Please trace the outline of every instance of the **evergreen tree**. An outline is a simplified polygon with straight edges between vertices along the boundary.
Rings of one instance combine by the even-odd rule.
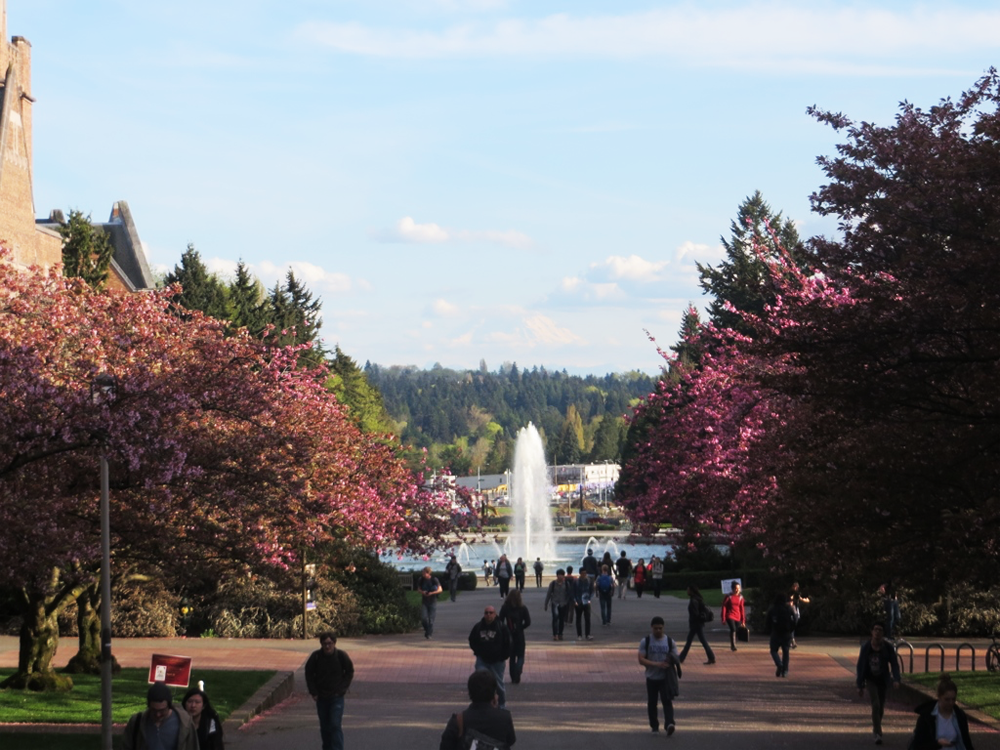
[[[774,213],[757,190],[739,206],[737,218],[731,222],[731,238],[720,237],[728,258],[715,267],[698,263],[701,288],[713,298],[708,309],[710,319],[716,326],[746,332],[747,328],[738,312],[760,314],[774,299],[766,260],[780,257],[779,245],[794,258],[801,256],[801,241],[792,221]],[[736,310],[727,310],[727,303]],[[768,232],[768,225],[775,236]]]
[[[620,455],[622,438],[624,427],[624,420],[619,416],[608,413],[601,417],[594,438],[594,445],[588,456],[590,462],[612,461],[617,462]]]
[[[342,352],[338,344],[335,348],[333,359],[328,361],[331,377],[328,386],[337,396],[338,401],[349,408],[352,417],[364,432],[373,433],[391,433],[390,418],[385,409],[381,394],[369,382],[354,360]]]
[[[245,263],[241,259],[237,266],[235,277],[228,286],[228,294],[230,302],[230,319],[233,329],[244,328],[255,338],[260,338],[268,322],[268,310],[265,304],[265,295],[262,285],[249,271]]]
[[[182,285],[182,292],[177,299],[178,304],[189,310],[197,310],[219,320],[229,320],[226,289],[216,276],[209,272],[193,244],[189,244],[183,254],[179,266],[175,266],[173,271],[167,274],[165,281],[166,285],[178,284]]]
[[[113,249],[109,239],[102,229],[93,226],[89,215],[85,216],[79,210],[70,210],[68,220],[61,224],[58,230],[63,239],[62,253],[63,273],[65,277],[81,277],[92,289],[101,290],[106,286]]]

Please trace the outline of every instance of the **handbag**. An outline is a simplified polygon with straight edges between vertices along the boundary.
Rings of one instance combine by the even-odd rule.
[[[748,643],[749,641],[749,631],[747,627],[743,625],[738,625],[736,631],[737,640],[741,642]]]

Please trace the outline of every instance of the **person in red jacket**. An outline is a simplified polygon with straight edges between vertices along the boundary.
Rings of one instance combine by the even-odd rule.
[[[731,593],[723,599],[721,614],[721,620],[729,626],[730,634],[731,651],[737,651],[736,640],[736,628],[746,626],[745,601],[741,593],[741,585],[734,580],[731,585]]]
[[[633,574],[633,583],[638,598],[641,598],[645,587],[647,573],[647,569],[642,558],[641,557],[638,561]]]

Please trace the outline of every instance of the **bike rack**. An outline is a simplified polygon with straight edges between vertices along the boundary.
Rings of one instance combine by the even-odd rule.
[[[938,643],[932,643],[927,646],[925,652],[925,672],[930,672],[929,663],[931,649],[936,647],[940,652],[940,671],[945,672],[945,649],[943,645]]]
[[[972,671],[976,671],[976,648],[965,641],[957,646],[956,651],[956,671],[959,671],[960,667],[960,656],[963,649],[967,648],[971,651],[972,661]]]
[[[914,670],[914,650],[912,645],[906,641],[901,639],[896,642],[895,646],[898,662],[899,660],[900,672],[906,673],[905,664],[903,661],[903,656],[900,652],[902,647],[906,647],[909,652],[909,673],[913,674]]]

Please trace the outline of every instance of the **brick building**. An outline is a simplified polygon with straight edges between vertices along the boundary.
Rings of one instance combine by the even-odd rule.
[[[61,262],[62,239],[58,232],[60,213],[54,210],[48,218],[36,221],[32,182],[33,147],[32,140],[32,108],[34,101],[31,91],[31,45],[24,37],[16,36],[7,41],[6,0],[0,0],[0,74],[3,82],[0,91],[0,241],[13,251],[13,263],[21,267],[38,266],[45,269]],[[95,224],[109,234],[114,250],[108,282],[108,289],[134,291],[150,288],[155,285],[127,204],[123,200],[114,204],[109,222]]]

